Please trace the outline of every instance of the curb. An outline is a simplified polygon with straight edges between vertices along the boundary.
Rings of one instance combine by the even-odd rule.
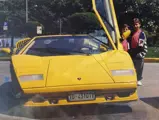
[[[158,63],[159,62],[159,58],[146,58],[144,59],[145,63]]]
[[[0,61],[10,61],[10,57],[0,57]]]

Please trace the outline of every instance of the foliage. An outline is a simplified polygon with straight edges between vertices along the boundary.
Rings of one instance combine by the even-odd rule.
[[[4,12],[0,12],[0,33],[4,32],[3,31],[3,24],[6,18],[6,16]]]
[[[74,14],[83,12],[87,12],[92,10],[91,0],[28,0],[29,12],[29,21],[37,21],[43,25],[44,25],[45,29],[45,33],[50,33],[55,34],[59,33],[60,23],[59,25],[59,20],[62,20],[62,28],[63,32],[67,32],[68,27],[68,18]],[[124,24],[122,23],[127,23],[132,26],[132,19],[135,17],[139,17],[142,21],[143,29],[145,29],[149,34],[150,36],[150,33],[157,33],[157,31],[159,31],[159,1],[157,0],[114,0],[115,4],[115,8],[118,16],[119,21],[119,25]],[[0,13],[1,20],[0,18],[0,25],[2,25],[3,21],[7,19],[10,22],[14,23],[14,25],[10,25],[11,29],[15,27],[14,32],[18,33],[21,32],[21,28],[19,28],[25,24],[25,0],[8,0],[5,2],[0,2],[0,8],[6,12],[2,13],[4,14]],[[10,30],[9,33],[11,32]]]
[[[139,17],[141,19],[143,28],[149,31],[150,32],[156,33],[159,28],[159,10],[159,1],[157,0],[119,0],[115,0],[116,12],[117,12],[120,23],[123,24],[122,21],[131,25],[132,23],[132,18],[137,17]]]
[[[148,52],[146,56],[146,57],[157,58],[159,58],[159,53],[158,55],[159,51],[159,47],[150,47],[148,48]]]
[[[29,21],[29,22],[24,24],[21,30],[22,30],[23,33],[27,33],[29,37],[32,37],[38,34],[36,33],[37,31],[37,26],[42,26],[43,30],[44,28],[44,26],[40,23],[36,21]]]
[[[89,30],[91,30],[94,29],[92,30],[96,29],[100,29],[99,26],[100,26],[98,21],[94,13],[88,12],[84,12],[86,13],[76,13],[72,15],[69,17],[68,18],[69,23],[71,28],[72,28],[73,32],[72,30],[73,33],[78,33],[83,32],[81,33],[93,32]]]

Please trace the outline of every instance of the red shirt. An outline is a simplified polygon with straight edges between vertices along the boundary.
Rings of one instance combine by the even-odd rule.
[[[139,38],[141,31],[142,30],[139,30],[135,32],[132,37],[131,47],[134,48],[136,48],[138,46],[139,42]]]

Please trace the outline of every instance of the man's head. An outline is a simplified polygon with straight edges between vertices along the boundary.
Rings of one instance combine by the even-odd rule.
[[[141,23],[139,19],[138,18],[134,18],[133,21],[135,30],[139,30],[141,26]]]

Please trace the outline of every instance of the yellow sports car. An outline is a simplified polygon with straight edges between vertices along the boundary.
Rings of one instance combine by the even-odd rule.
[[[128,53],[123,50],[120,43],[120,37],[119,30],[117,26],[117,21],[115,15],[114,8],[112,0],[92,0],[94,12],[100,24],[100,30],[95,27],[90,27],[91,31],[87,34],[67,35],[54,35],[38,36],[31,39],[20,51],[16,52],[16,55],[13,55],[11,59],[11,66],[12,86],[13,92],[17,98],[26,98],[24,105],[27,106],[49,106],[68,105],[83,104],[104,103],[125,102],[134,101],[138,99],[137,92],[137,82],[136,73],[134,68],[133,63]],[[102,10],[100,12],[99,8],[106,8],[104,14]],[[108,7],[103,7],[100,5],[105,5]],[[108,17],[103,17],[106,15]]]

